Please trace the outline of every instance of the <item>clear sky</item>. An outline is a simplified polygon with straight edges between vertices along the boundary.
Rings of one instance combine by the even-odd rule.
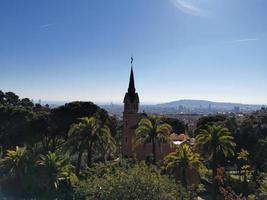
[[[252,103],[267,104],[267,0],[262,0],[0,0],[0,89],[4,91],[12,91],[23,97],[46,100],[88,100],[96,102],[121,102],[127,89],[130,70],[130,56],[134,54],[134,67],[136,83],[136,87],[142,102],[163,102],[180,99],[200,99],[244,103]]]

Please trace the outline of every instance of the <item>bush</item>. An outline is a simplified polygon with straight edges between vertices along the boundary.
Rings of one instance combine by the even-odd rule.
[[[86,172],[87,176],[75,186],[74,191],[75,191],[74,198],[77,199],[88,199],[92,200],[96,199],[109,200],[121,200],[119,199],[128,200],[138,200],[142,199],[153,200],[163,200],[188,199],[182,191],[181,186],[177,185],[173,180],[165,176],[160,174],[158,170],[150,166],[150,167],[143,163],[135,164],[117,163],[115,164],[110,164],[106,166],[101,164],[94,167]]]
[[[60,198],[60,200],[63,194],[65,197],[65,191],[71,191],[71,185],[70,181],[75,179],[75,177],[72,173],[72,167],[67,159],[62,155],[55,153],[48,152],[47,154],[42,155],[31,152],[25,147],[17,147],[16,150],[8,150],[8,152],[4,158],[0,160],[0,188],[5,195],[20,198],[32,199],[35,198],[53,199]]]

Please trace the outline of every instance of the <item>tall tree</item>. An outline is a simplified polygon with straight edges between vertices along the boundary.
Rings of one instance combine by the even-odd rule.
[[[163,122],[168,124],[172,126],[173,132],[177,134],[185,133],[186,132],[188,128],[186,124],[182,121],[178,119],[174,118],[163,117],[162,120]]]
[[[217,186],[215,178],[217,174],[218,163],[220,159],[221,156],[227,157],[230,155],[234,155],[234,149],[236,145],[233,137],[227,128],[224,128],[220,126],[214,125],[208,125],[199,130],[198,134],[196,137],[196,144],[201,147],[204,147],[208,154],[208,158],[210,162],[212,170],[212,176],[213,188],[212,197],[214,200],[217,198],[216,195]]]
[[[0,146],[2,146],[4,152],[5,150],[14,148],[17,146],[22,146],[25,144],[29,144],[29,140],[30,142],[36,135],[36,133],[34,133],[29,130],[30,128],[30,123],[33,119],[35,114],[32,111],[22,107],[18,107],[6,105],[7,106],[0,106]]]
[[[202,168],[203,170],[204,166],[201,161],[200,158],[199,154],[193,152],[189,145],[185,144],[184,145],[180,145],[176,150],[176,151],[171,153],[165,157],[164,165],[165,165],[167,171],[169,170],[170,172],[175,174],[178,181],[179,180],[180,180],[183,187],[188,188],[188,178],[187,176],[189,171],[191,170],[191,172],[194,171],[198,173],[199,174]]]
[[[4,92],[1,90],[0,91],[0,104],[4,104],[4,100],[5,96]]]
[[[144,118],[139,122],[138,127],[135,132],[135,137],[134,141],[136,147],[137,146],[141,144],[145,145],[148,143],[152,143],[152,148],[153,162],[155,165],[156,159],[156,145],[160,146],[163,143],[171,143],[171,139],[169,138],[172,128],[169,124],[165,123],[162,123],[161,119],[153,115],[151,116],[146,117],[148,118]]]
[[[6,92],[5,95],[5,100],[7,104],[14,105],[19,105],[20,99],[19,101],[19,96],[12,92]]]
[[[247,150],[241,149],[242,150],[238,153],[237,154],[237,164],[239,173],[240,181],[243,177],[242,183],[243,183],[244,194],[247,195],[248,195],[249,190],[248,185],[247,177],[251,174],[251,166],[249,164],[249,152]]]
[[[207,125],[218,124],[219,124],[225,121],[226,120],[226,116],[222,115],[216,115],[212,116],[206,116],[202,117],[198,120],[197,127],[198,128],[202,128]]]
[[[67,142],[66,143],[66,147],[71,149],[71,153],[75,153],[78,152],[78,159],[76,167],[76,174],[78,174],[80,170],[81,166],[81,162],[83,153],[87,150],[87,164],[89,167],[92,163],[92,152],[94,147],[98,148],[99,147],[104,146],[108,146],[111,148],[115,148],[115,141],[113,137],[111,136],[110,129],[105,125],[100,125],[99,121],[93,117],[90,118],[86,117],[85,118],[81,118],[80,122],[76,124],[73,124],[69,131],[69,137]]]
[[[34,105],[32,101],[28,98],[23,98],[22,100],[21,98],[20,104],[24,107],[33,107]]]
[[[92,117],[96,115],[96,114],[102,117],[109,117],[107,112],[91,102],[81,102],[77,101],[77,102],[66,103],[66,104],[57,108],[55,108],[51,110],[50,119],[50,133],[52,137],[52,142],[54,150],[56,149],[56,143],[61,139],[67,140],[68,136],[68,132],[70,128],[70,126],[74,123],[78,123],[80,118],[87,117]]]

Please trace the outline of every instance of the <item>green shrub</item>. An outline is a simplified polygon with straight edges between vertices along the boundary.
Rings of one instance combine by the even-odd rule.
[[[71,189],[70,178],[75,179],[74,175],[72,173],[72,167],[67,159],[62,155],[55,153],[48,152],[48,153],[43,155],[31,153],[26,147],[18,147],[14,150],[8,150],[8,152],[4,158],[0,160],[0,188],[4,194],[8,196],[12,196],[18,198],[24,198],[28,199],[37,198],[53,199],[63,196],[60,194],[65,194],[65,190],[68,191]]]
[[[135,164],[131,164],[129,165],[120,163],[118,164],[101,165],[97,165],[92,169],[86,172],[87,176],[75,186],[74,191],[75,189],[75,199],[88,199],[92,200],[97,199],[106,200],[147,200],[163,200],[188,199],[182,191],[183,189],[178,185],[171,179],[165,176],[160,174],[158,170],[154,168],[143,163]]]

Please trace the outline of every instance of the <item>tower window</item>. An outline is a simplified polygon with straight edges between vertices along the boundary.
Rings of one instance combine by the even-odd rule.
[[[127,129],[128,124],[127,120],[125,120],[125,126]]]
[[[125,142],[127,145],[128,139],[127,141],[127,137],[125,137]]]

